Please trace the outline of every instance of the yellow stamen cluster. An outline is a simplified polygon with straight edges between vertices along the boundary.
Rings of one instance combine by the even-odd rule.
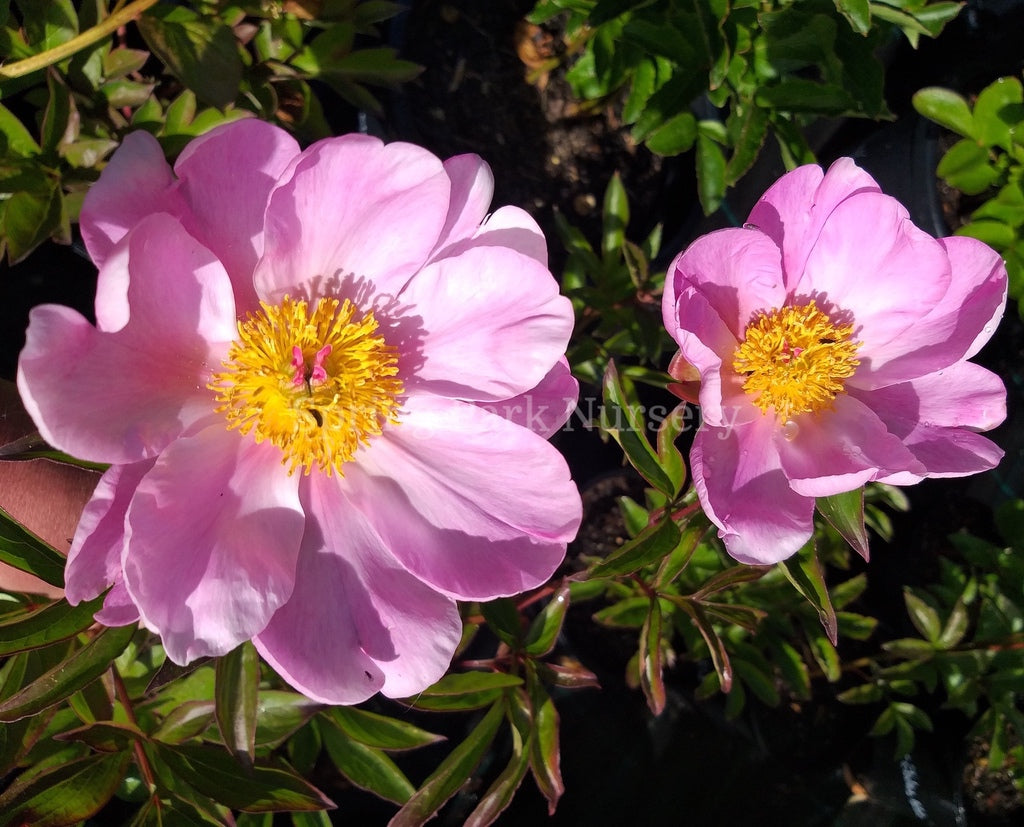
[[[276,307],[261,302],[261,312],[252,313],[238,324],[239,335],[223,364],[225,371],[213,375],[209,387],[217,393],[218,411],[225,414],[229,429],[238,429],[243,435],[252,432],[257,443],[267,439],[281,449],[289,474],[301,467],[307,475],[314,467],[329,475],[340,470],[360,446],[381,433],[386,423],[396,423],[402,384],[398,376],[398,353],[377,333],[378,323],[371,311],[358,317],[352,302],[321,297],[311,309],[308,302],[286,298]]]
[[[747,326],[743,341],[735,351],[733,368],[746,378],[742,386],[763,413],[772,407],[782,423],[789,422],[794,415],[823,410],[844,390],[844,380],[853,375],[860,361],[855,358],[858,343],[851,340],[853,324],[836,324],[811,301],[804,305],[788,306],[758,314]]]

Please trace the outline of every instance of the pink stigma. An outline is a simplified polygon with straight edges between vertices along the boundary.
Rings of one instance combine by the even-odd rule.
[[[324,365],[324,360],[332,351],[332,346],[328,343],[314,354],[312,367],[307,366],[304,355],[300,347],[293,345],[293,357],[290,365],[295,369],[295,375],[292,383],[297,387],[307,384],[319,384],[327,380],[327,375]]]

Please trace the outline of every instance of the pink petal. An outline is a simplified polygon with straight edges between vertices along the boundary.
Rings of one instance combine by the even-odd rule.
[[[951,272],[946,252],[936,240],[914,226],[902,205],[894,199],[877,193],[865,192],[850,196],[832,211],[807,259],[805,270],[795,286],[797,302],[817,297],[819,306],[829,302],[840,318],[849,313],[855,326],[853,336],[859,342],[858,357],[866,367],[886,358],[886,345],[919,323],[944,296],[950,286]]]
[[[684,286],[678,295],[674,313],[675,324],[668,331],[679,344],[682,358],[700,374],[699,399],[703,421],[714,427],[725,426],[731,427],[751,421],[761,415],[742,388],[742,380],[732,367],[733,358],[739,343],[735,336],[703,293],[693,286]]]
[[[579,382],[572,376],[567,360],[563,356],[534,389],[510,399],[476,404],[483,409],[533,431],[547,440],[563,426],[576,407],[579,394]]]
[[[535,261],[505,248],[487,247],[467,250],[463,255],[434,262],[415,275],[398,298],[420,322],[423,332],[415,373],[406,379],[407,390],[424,388],[433,393],[455,398],[492,401],[510,398],[536,386],[566,350],[574,319],[570,301],[558,293],[558,285],[549,272]]]
[[[742,563],[754,565],[772,564],[795,554],[812,536],[814,500],[792,491],[784,474],[773,440],[774,418],[765,416],[737,428],[700,427],[691,452],[691,470],[701,504],[709,519],[716,525],[730,555]]]
[[[267,442],[257,445],[249,438],[226,430],[224,422],[214,417],[212,424],[192,436],[179,439],[166,449],[138,486],[127,516],[129,532],[123,564],[126,585],[146,626],[160,634],[169,658],[181,665],[201,656],[221,656],[260,631],[292,592],[304,520],[297,491],[299,477],[288,475],[281,463],[281,451]]]
[[[168,212],[179,216],[185,209],[184,203],[173,187],[175,179],[157,140],[147,132],[135,131],[126,135],[120,147],[116,150],[100,178],[90,187],[83,203],[80,220],[80,229],[91,259],[98,267],[102,267],[114,246],[142,218],[155,212]]]
[[[240,313],[257,308],[257,302],[252,276],[263,245],[263,221],[267,200],[279,177],[300,151],[297,142],[283,130],[253,117],[216,128],[190,142],[182,152],[175,165],[181,194],[188,203],[189,211],[182,220],[186,228],[215,253],[224,265],[233,282]]]
[[[490,168],[485,161],[475,154],[464,154],[447,159],[443,165],[451,183],[451,191],[447,217],[437,243],[436,251],[441,251],[449,245],[473,236],[486,215],[492,199],[494,187],[494,178]]]
[[[779,248],[769,237],[755,230],[730,228],[716,231],[700,237],[689,246],[669,267],[663,308],[666,316],[666,326],[671,334],[674,329],[670,303],[689,286],[701,293],[735,337],[740,340],[752,316],[758,311],[780,307],[784,303],[786,294],[781,267]]]
[[[748,223],[768,235],[782,249],[782,259],[787,287],[791,289],[804,270],[807,257],[817,241],[820,231],[837,206],[853,194],[860,192],[880,192],[877,183],[850,158],[839,158],[824,174],[818,165],[807,165],[798,167],[780,178],[767,190],[751,211]]]
[[[125,518],[130,502],[141,479],[153,467],[153,459],[130,465],[114,465],[105,472],[97,485],[92,498],[83,511],[69,552],[65,575],[65,593],[72,606],[95,598],[114,583],[121,581],[121,562],[125,539]]]
[[[462,623],[454,601],[435,592],[400,566],[356,508],[341,494],[337,479],[314,474],[304,480],[303,497],[307,520],[292,596],[254,640],[260,652],[289,683],[304,694],[321,702],[350,704],[362,701],[379,690],[394,698],[418,693],[444,675],[461,636]]]
[[[259,296],[276,302],[285,294],[337,292],[351,279],[358,285],[370,281],[376,293],[397,294],[409,277],[421,267],[435,247],[446,220],[451,183],[439,159],[419,147],[401,143],[384,144],[366,135],[346,135],[317,142],[299,156],[272,195],[267,209],[264,253],[254,277]]]
[[[198,417],[209,413],[213,396],[205,387],[211,366],[235,334],[234,307],[229,283],[220,263],[168,216],[159,214],[145,218],[113,251],[101,273],[97,299],[97,317],[108,332],[99,331],[73,310],[53,305],[34,307],[19,364],[18,383],[25,405],[48,442],[82,459],[118,464],[131,463],[155,455]]]
[[[794,421],[798,430],[788,432],[789,440],[779,428],[774,436],[782,467],[794,491],[807,497],[824,497],[857,489],[866,482],[899,471],[921,469],[915,458],[904,446],[898,437],[889,433],[880,419],[865,404],[846,394],[836,397],[832,410],[798,416]]]
[[[516,594],[546,582],[563,559],[566,545],[575,535],[581,519],[581,501],[560,453],[535,433],[471,405],[427,396],[409,397],[400,422],[365,448],[345,471],[344,489],[402,565],[436,590],[459,599],[482,600]]]
[[[975,354],[993,334],[1005,308],[1007,289],[1006,268],[1000,256],[987,245],[969,237],[949,237],[938,241],[946,250],[952,269],[952,280],[945,295],[924,318],[886,345],[884,349],[851,379],[851,384],[861,388],[877,388],[930,374]]]
[[[477,247],[499,247],[512,249],[533,259],[546,268],[548,259],[547,242],[541,230],[534,219],[522,209],[512,206],[506,206],[500,208],[490,215],[475,231],[471,236],[456,241],[442,248],[431,258],[435,260],[459,255],[469,249]]]
[[[937,478],[968,476],[995,468],[1003,458],[1005,452],[990,440],[976,433],[963,429],[937,428],[919,425],[904,441],[927,471],[923,476]],[[921,476],[907,480],[883,479],[898,484],[907,484],[921,480]]]
[[[106,596],[102,607],[94,616],[96,621],[106,626],[123,626],[138,622],[140,618],[138,610],[127,591],[122,578],[119,575],[117,580]]]

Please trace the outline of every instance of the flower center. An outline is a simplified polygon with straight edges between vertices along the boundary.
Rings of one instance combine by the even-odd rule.
[[[306,301],[293,301],[287,295],[278,307],[261,303],[262,310],[238,322],[239,337],[232,345],[222,371],[213,376],[209,387],[217,392],[218,410],[226,415],[229,429],[237,429],[244,434],[252,432],[257,443],[268,440],[281,449],[290,474],[301,466],[308,475],[314,466],[329,475],[351,459],[358,448],[380,433],[386,423],[397,423],[398,401],[404,387],[397,375],[397,353],[377,332],[378,324],[371,311],[356,319],[356,310],[350,301],[321,297],[311,309]]]
[[[758,314],[747,326],[743,341],[735,351],[733,366],[738,373],[747,376],[742,386],[763,413],[772,407],[782,422],[789,423],[793,415],[818,411],[829,406],[844,387],[844,380],[853,375],[860,361],[854,357],[859,343],[851,341],[853,324],[837,325],[811,301],[806,305],[788,306]]]

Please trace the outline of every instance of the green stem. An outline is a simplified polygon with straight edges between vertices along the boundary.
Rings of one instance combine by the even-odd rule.
[[[48,50],[0,68],[0,82],[24,76],[57,63],[98,42],[139,15],[159,0],[135,0],[123,8],[111,14],[104,20],[68,41]]]

